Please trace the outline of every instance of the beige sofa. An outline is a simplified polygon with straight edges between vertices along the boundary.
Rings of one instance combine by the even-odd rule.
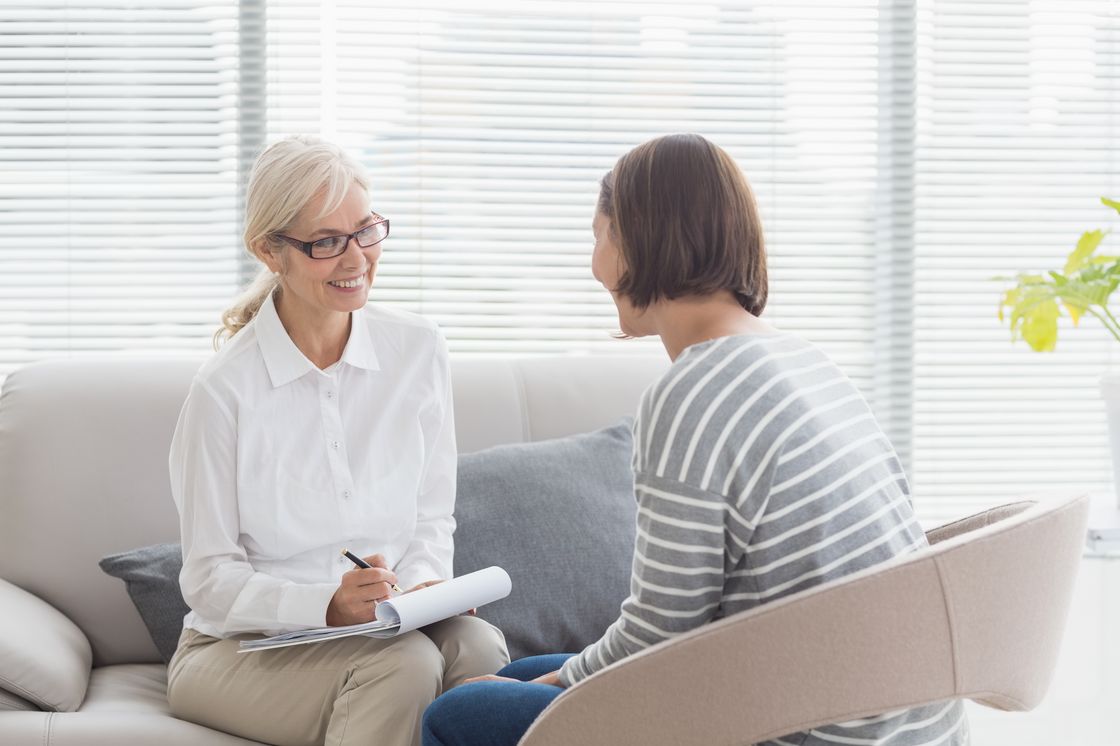
[[[992,511],[930,533],[932,548],[685,634],[599,672],[555,700],[522,741],[525,746],[743,744],[811,727],[952,697],[966,697],[1000,709],[1031,709],[1043,698],[1053,670],[1082,546],[1088,503],[1083,497],[1058,497]],[[198,360],[89,359],[32,365],[9,376],[0,395],[0,678],[0,744],[245,744],[250,742],[170,717],[165,697],[165,670],[121,583],[100,573],[96,560],[111,551],[177,539],[176,520],[167,485],[166,453],[175,418]],[[661,359],[575,357],[525,360],[465,359],[453,361],[458,438],[462,452],[502,443],[544,439],[608,426],[635,409],[639,393],[667,364]]]

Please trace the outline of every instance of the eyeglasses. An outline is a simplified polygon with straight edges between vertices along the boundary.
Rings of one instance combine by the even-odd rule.
[[[374,213],[375,222],[351,234],[331,236],[311,242],[301,241],[282,234],[272,234],[274,238],[283,240],[304,253],[312,259],[326,259],[338,256],[345,252],[351,239],[355,240],[360,247],[369,248],[383,241],[389,234],[390,224],[388,219]]]

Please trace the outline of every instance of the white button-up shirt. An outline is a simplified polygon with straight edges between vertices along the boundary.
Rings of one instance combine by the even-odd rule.
[[[339,363],[321,371],[300,352],[283,328],[270,296],[255,317],[198,371],[180,415],[169,457],[172,491],[180,516],[184,564],[179,584],[191,610],[184,625],[217,638],[249,631],[271,634],[324,625],[327,606],[351,563],[339,554],[345,548],[360,556],[383,553],[404,589],[426,580],[451,578],[452,568],[456,458],[450,377],[445,342],[434,324],[418,316],[368,305],[352,314],[351,332]]]

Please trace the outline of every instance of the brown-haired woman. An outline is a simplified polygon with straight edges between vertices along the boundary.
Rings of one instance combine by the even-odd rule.
[[[614,297],[622,333],[634,337],[658,334],[674,364],[643,395],[634,425],[635,486],[639,509],[631,589],[618,620],[580,654],[528,657],[438,698],[424,718],[424,745],[514,744],[544,708],[567,687],[637,651],[694,628],[925,547],[926,539],[912,512],[908,483],[897,455],[854,385],[818,348],[796,335],[781,332],[759,318],[767,301],[766,259],[760,220],[752,192],[737,165],[724,151],[698,135],[671,135],[648,142],[625,154],[603,180],[594,221],[593,273]],[[918,707],[788,735],[772,744],[964,744],[969,738],[962,704],[956,701]],[[682,693],[682,717],[687,715],[688,693]]]

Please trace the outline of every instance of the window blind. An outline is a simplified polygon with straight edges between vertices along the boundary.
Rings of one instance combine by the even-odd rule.
[[[618,342],[613,304],[590,275],[591,222],[599,179],[621,153],[652,136],[676,131],[700,131],[734,155],[755,188],[766,229],[772,284],[768,319],[821,344],[863,391],[908,465],[922,521],[931,523],[1037,489],[1107,489],[1110,476],[1105,423],[1095,380],[1115,354],[1115,343],[1087,318],[1078,330],[1063,328],[1057,354],[1039,355],[1013,344],[995,314],[1003,274],[1059,267],[1081,231],[1118,223],[1095,199],[1117,194],[1118,12],[1115,2],[897,0],[679,3],[627,2],[361,2],[357,0],[185,0],[0,2],[0,222],[0,377],[17,365],[44,357],[106,351],[206,354],[221,309],[256,269],[240,248],[241,183],[260,146],[286,134],[311,131],[340,142],[364,161],[372,174],[374,206],[394,221],[372,300],[421,312],[441,323],[455,355],[620,352],[660,354],[656,341]]]
[[[825,346],[871,401],[905,460],[909,460],[911,328],[912,226],[913,85],[913,12],[883,12],[879,2],[728,2],[702,5],[638,2],[559,2],[460,4],[440,1],[325,4],[293,0],[268,4],[269,137],[312,129],[343,143],[365,160],[373,175],[375,207],[394,221],[372,301],[402,305],[438,320],[455,352],[523,352],[658,351],[656,341],[618,343],[609,336],[616,327],[613,303],[590,275],[591,222],[599,179],[627,149],[661,133],[701,132],[735,156],[755,189],[766,229],[772,285],[768,318]]]
[[[647,342],[622,346],[608,335],[617,328],[611,300],[590,275],[591,223],[599,179],[625,150],[655,135],[678,131],[699,131],[732,152],[754,186],[766,224],[774,288],[771,315],[826,345],[857,381],[869,388],[873,366],[878,67],[876,1],[838,7],[830,3],[492,3],[474,7],[450,2],[342,2],[278,2],[268,5],[269,124],[271,137],[312,128],[343,143],[366,161],[373,175],[375,208],[392,218],[394,228],[372,299],[402,305],[437,319],[457,351],[554,352],[652,348]]]
[[[3,3],[0,12],[0,376],[22,363],[54,356],[103,351],[200,352],[205,350],[218,313],[237,286],[235,245],[230,239],[237,231],[238,43],[237,8],[226,3],[156,0],[140,4],[118,0],[43,0],[33,3]]]
[[[1099,204],[1098,197],[1120,194],[1120,6],[1113,2],[919,0],[917,4],[917,121],[915,159],[914,416],[912,476],[916,490],[943,518],[965,512],[978,504],[1005,502],[1034,491],[1109,490],[1111,473],[1106,422],[1097,380],[1109,364],[1116,364],[1118,344],[1090,317],[1076,329],[1063,319],[1055,353],[1034,353],[1025,343],[1011,344],[1009,330],[996,317],[999,294],[1012,283],[992,279],[1025,271],[1059,270],[1083,230],[1118,227],[1117,214]],[[1120,254],[1116,235],[1106,238],[1100,253]]]

